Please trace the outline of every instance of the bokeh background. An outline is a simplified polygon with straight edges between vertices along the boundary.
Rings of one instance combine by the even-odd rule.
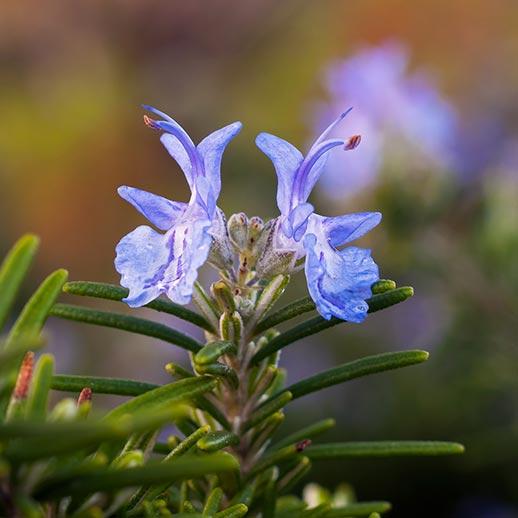
[[[177,167],[142,122],[141,102],[153,104],[174,116],[196,140],[236,119],[246,125],[224,157],[221,207],[229,214],[238,210],[268,218],[276,215],[274,169],[252,142],[259,131],[271,131],[305,149],[324,126],[350,105],[355,109],[337,131],[342,135],[362,133],[362,144],[355,152],[335,153],[312,199],[320,212],[329,215],[350,211],[381,210],[385,220],[362,244],[371,247],[384,276],[417,288],[413,300],[370,317],[361,327],[346,324],[288,348],[283,357],[292,381],[336,363],[387,350],[423,347],[432,353],[426,364],[349,383],[292,406],[285,430],[314,419],[335,415],[339,424],[327,439],[439,439],[464,441],[468,449],[464,458],[348,462],[316,466],[315,479],[332,487],[342,480],[351,483],[360,499],[389,499],[395,504],[394,516],[501,518],[518,517],[518,293],[518,6],[514,0],[422,0],[278,1],[268,0],[64,2],[31,0],[1,3],[0,12],[0,250],[2,254],[24,231],[39,233],[43,244],[25,296],[44,275],[59,266],[69,269],[71,278],[118,282],[113,263],[115,243],[143,219],[115,194],[119,184],[135,185],[180,201],[187,197],[187,187]],[[60,372],[121,376],[166,382],[165,361],[187,359],[169,345],[116,332],[52,320],[46,329]],[[304,279],[298,277],[289,289],[292,298],[305,293]]]

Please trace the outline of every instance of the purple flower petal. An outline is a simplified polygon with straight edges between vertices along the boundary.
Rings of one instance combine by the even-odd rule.
[[[189,186],[192,190],[194,186],[194,175],[191,160],[182,143],[175,136],[165,132],[160,138],[160,140],[168,152],[175,160],[183,171]]]
[[[171,252],[170,241],[170,235],[159,233],[147,226],[140,226],[121,239],[116,248],[115,268],[121,275],[121,285],[129,289],[129,296],[124,300],[130,307],[138,307],[146,304],[161,294],[166,288],[156,281],[165,269],[170,259]]]
[[[295,176],[299,168],[303,161],[303,157],[299,150],[288,142],[276,136],[266,133],[260,133],[256,138],[256,144],[271,160],[275,168],[278,180],[277,195],[277,204],[279,209],[283,215],[287,216],[292,208],[291,201],[293,190],[293,184]]]
[[[291,211],[287,221],[289,221],[289,226],[291,231],[291,235],[286,237],[292,237],[295,241],[299,242],[306,231],[308,223],[308,219],[314,211],[314,207],[309,203],[303,203],[298,205]]]
[[[198,144],[197,149],[203,163],[205,174],[211,185],[215,198],[219,196],[221,188],[220,168],[223,153],[226,147],[233,138],[240,132],[242,125],[240,122],[235,122],[212,133],[206,137]]]
[[[360,324],[366,318],[368,307],[366,300],[371,294],[371,285],[380,278],[378,268],[370,256],[370,250],[352,247],[337,251],[324,240],[320,239],[314,234],[307,234],[304,240],[307,255],[305,269],[309,292],[316,305],[318,311],[326,320],[334,317]]]
[[[322,173],[326,158],[326,154],[335,147],[344,145],[345,141],[341,139],[334,139],[321,142],[312,147],[300,167],[295,177],[292,196],[293,200],[292,205],[299,203],[304,203],[308,198],[311,192]]]
[[[182,215],[188,205],[180,202],[173,202],[161,196],[139,189],[127,186],[122,186],[118,188],[118,192],[121,197],[132,205],[152,223],[161,230],[166,230],[170,229],[178,218]]]
[[[322,218],[322,223],[331,245],[336,248],[361,237],[380,223],[382,216],[380,212],[366,212],[364,213],[356,213],[333,217]]]

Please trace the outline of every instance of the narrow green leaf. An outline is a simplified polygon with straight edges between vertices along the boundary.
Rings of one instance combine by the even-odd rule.
[[[277,498],[276,484],[278,475],[278,470],[275,468],[273,468],[268,472],[264,474],[267,475],[265,488],[264,493],[262,500],[261,505],[262,518],[275,518],[275,506]]]
[[[129,291],[125,288],[115,285],[97,282],[83,281],[72,281],[65,284],[63,288],[65,292],[73,295],[93,297],[116,301],[120,301],[124,298],[128,296]],[[157,299],[143,306],[157,311],[173,315],[211,332],[213,331],[211,324],[204,317],[193,311],[188,309],[184,306],[161,299]]]
[[[258,483],[258,479],[252,479],[252,480],[245,482],[244,486],[236,493],[229,503],[229,508],[237,504],[243,504],[247,506],[250,506],[253,500],[257,487]]]
[[[292,396],[290,392],[282,392],[266,402],[253,412],[249,420],[244,423],[242,431],[246,431],[256,426],[265,420],[270,416],[282,408],[291,400]]]
[[[245,516],[248,512],[248,508],[245,504],[239,503],[228,508],[215,514],[213,518],[240,518]]]
[[[192,399],[202,394],[215,388],[217,381],[212,378],[204,376],[184,379],[157,388],[144,393],[120,405],[107,414],[104,419],[114,421],[126,414],[138,415],[138,412],[148,412],[188,400]]]
[[[371,287],[371,290],[373,295],[387,292],[388,291],[396,289],[397,287],[396,283],[392,280],[388,279],[380,279],[374,283]]]
[[[196,446],[201,450],[207,452],[211,452],[219,450],[229,446],[235,445],[239,444],[239,437],[233,433],[227,431],[219,430],[217,431],[211,432],[206,435],[197,441]]]
[[[39,287],[26,304],[18,318],[15,322],[7,338],[6,348],[15,347],[16,342],[24,338],[37,336],[41,330],[55,301],[60,293],[63,285],[67,278],[68,274],[67,270],[57,270],[48,276]]]
[[[386,353],[365,357],[319,373],[292,385],[284,389],[292,392],[293,400],[313,392],[360,377],[380,372],[404,367],[421,363],[427,360],[429,356],[429,352],[418,350],[403,351]]]
[[[355,457],[379,457],[402,456],[436,456],[460,454],[464,452],[464,446],[458,443],[435,441],[380,441],[378,442],[348,442],[313,445],[307,448],[304,453],[308,457],[313,460],[346,458]]]
[[[263,289],[256,303],[254,312],[250,320],[247,325],[249,329],[254,329],[256,323],[269,311],[284,292],[289,282],[290,277],[286,275],[277,275],[271,279],[269,283]]]
[[[324,503],[312,508],[304,510],[300,515],[300,518],[324,518],[329,511],[331,507],[330,503]]]
[[[185,406],[177,406],[176,408],[159,411],[154,411],[152,415],[148,412],[144,411],[137,416],[121,416],[116,420],[95,422],[85,421],[58,422],[50,423],[30,422],[16,423],[0,425],[0,437],[17,439],[10,442],[4,453],[5,457],[15,463],[33,461],[54,456],[74,454],[83,448],[97,446],[106,441],[113,441],[126,438],[131,434],[156,429],[185,415],[187,410]]]
[[[235,390],[238,386],[240,382],[236,373],[232,368],[227,365],[222,363],[217,362],[212,364],[205,364],[203,365],[195,364],[195,367],[198,374],[202,375],[206,374],[211,376],[224,378]]]
[[[311,469],[312,465],[310,460],[307,456],[303,456],[297,464],[291,469],[279,480],[277,489],[281,493],[286,493],[292,490],[308,473]]]
[[[369,307],[368,313],[373,313],[403,302],[414,295],[414,289],[409,286],[405,286],[374,295],[367,300]]]
[[[35,351],[39,349],[44,345],[44,341],[39,337],[25,337],[12,344],[8,350],[2,348],[5,342],[0,342],[0,371],[5,377],[5,373],[9,371],[16,370],[19,366],[24,355],[29,351]]]
[[[206,344],[195,356],[194,360],[197,364],[202,365],[210,364],[216,361],[221,356],[229,352],[233,354],[237,353],[236,346],[232,342],[228,341],[217,341]]]
[[[54,359],[52,355],[48,354],[43,354],[38,360],[36,364],[28,396],[26,414],[28,420],[44,420],[47,411],[50,387],[54,369]]]
[[[188,452],[198,441],[210,431],[210,427],[206,425],[196,430],[182,441],[171,451],[167,455],[161,462],[171,462]],[[168,482],[151,488],[148,486],[142,486],[131,498],[127,506],[128,511],[135,509],[140,504],[144,498],[149,501],[153,500],[166,490],[169,486]]]
[[[202,348],[201,344],[193,338],[185,334],[179,332],[163,324],[140,318],[116,313],[100,311],[73,305],[63,304],[56,304],[52,309],[50,314],[57,317],[91,324],[119,329],[160,339],[183,348],[192,352],[196,352]]]
[[[28,234],[18,240],[11,249],[0,267],[0,331],[5,324],[22,282],[32,262],[39,245],[39,238],[34,235]]]
[[[121,488],[166,483],[171,483],[178,480],[202,477],[210,474],[231,471],[238,469],[238,464],[235,458],[224,452],[220,452],[200,457],[194,456],[187,456],[178,459],[173,463],[150,463],[145,466],[117,470],[102,468],[73,476],[69,472],[62,476],[58,474],[47,476],[34,490],[35,497],[39,499],[53,499],[73,495],[86,495],[97,492],[112,492]]]
[[[54,375],[51,382],[51,389],[66,392],[80,392],[83,388],[87,387],[91,388],[94,393],[127,396],[138,396],[145,393],[160,387],[159,385],[133,380],[87,376],[65,375]],[[228,429],[230,426],[227,419],[212,403],[202,396],[197,396],[194,400],[197,406],[202,410],[218,421],[222,426]],[[195,376],[188,373],[190,378]]]
[[[202,313],[211,325],[213,329],[217,330],[219,326],[219,319],[220,315],[219,311],[214,302],[211,298],[205,291],[198,281],[194,282],[194,287],[192,295],[192,299],[194,303]]]
[[[300,455],[300,453],[305,450],[297,445],[291,445],[272,452],[268,453],[255,464],[251,470],[248,476],[250,478],[275,465],[280,464]]]
[[[284,421],[285,417],[284,413],[281,410],[274,413],[269,417],[259,426],[254,430],[249,446],[255,450],[259,450],[268,440],[268,443],[277,430]]]
[[[320,332],[333,326],[346,322],[336,318],[327,319],[317,316],[298,325],[274,338],[260,350],[256,353],[252,359],[252,363],[255,364],[279,350],[303,338]],[[369,314],[389,307],[405,300],[413,295],[413,288],[409,287],[401,287],[384,293],[375,295],[368,299],[369,309]],[[288,311],[289,307],[280,310],[291,316],[275,323],[274,325],[294,316]],[[300,306],[303,307],[302,301],[296,301]]]
[[[273,313],[258,323],[254,330],[254,334],[257,335],[279,324],[302,314],[312,311],[316,309],[315,305],[311,298],[305,297],[295,301]]]
[[[210,493],[207,498],[203,511],[203,516],[211,516],[217,512],[218,510],[224,495],[223,490],[219,487],[215,487]]]
[[[298,442],[305,439],[311,439],[322,434],[335,426],[335,420],[331,418],[320,421],[301,429],[285,437],[271,447],[271,450],[275,450]]]
[[[67,375],[53,375],[51,382],[51,388],[55,390],[69,392],[80,392],[83,388],[87,387],[91,388],[94,393],[103,394],[109,394],[125,396],[137,396],[159,387],[159,385],[133,380],[102,377]]]
[[[352,503],[342,507],[333,509],[326,514],[326,518],[337,518],[356,517],[369,516],[373,513],[384,513],[390,511],[392,506],[391,506],[390,502],[382,501],[373,501],[371,502],[364,502]]]
[[[177,364],[172,362],[171,362],[165,365],[165,371],[169,374],[174,377],[180,378],[185,378],[194,376],[193,372],[192,372]]]

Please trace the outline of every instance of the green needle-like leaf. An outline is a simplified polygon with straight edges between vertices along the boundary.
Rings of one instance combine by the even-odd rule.
[[[373,513],[384,513],[390,511],[391,507],[390,502],[380,501],[375,501],[371,502],[366,502],[352,503],[342,507],[333,509],[326,513],[326,518],[335,518],[358,517],[369,516]]]
[[[18,240],[5,258],[0,267],[0,330],[3,328],[22,282],[32,262],[39,245],[39,238],[33,235],[27,234]]]
[[[252,360],[254,365],[282,348],[287,346],[302,338],[315,334],[334,326],[346,322],[336,318],[327,319],[317,316],[296,326],[272,339],[269,343],[255,354]],[[402,287],[379,294],[373,296],[367,300],[369,307],[369,314],[389,307],[405,300],[413,295],[413,288],[409,287]],[[275,325],[290,318],[296,316],[289,311],[290,305],[277,313],[284,312],[284,316],[282,315],[282,320],[275,321],[273,325]],[[295,302],[301,307],[304,307],[303,300]],[[269,323],[267,328],[261,327],[262,331],[267,329],[272,326]]]
[[[181,380],[162,386],[144,393],[120,405],[107,414],[104,419],[112,421],[116,420],[126,414],[136,415],[140,412],[149,412],[187,400],[190,400],[204,393],[213,389],[217,385],[217,381],[210,377],[201,376]]]
[[[308,297],[303,297],[305,298],[299,299],[275,312],[259,322],[255,328],[254,333],[256,335],[261,333],[279,324],[302,314],[312,311],[316,309],[315,305],[312,299]]]
[[[292,468],[279,480],[276,488],[278,492],[282,493],[286,493],[290,491],[308,474],[311,469],[312,465],[310,460],[307,456],[302,456],[296,465]]]
[[[202,348],[201,344],[193,338],[185,334],[179,332],[163,324],[140,318],[116,313],[100,311],[73,305],[61,304],[56,304],[52,309],[50,314],[57,317],[91,324],[119,329],[160,339],[183,348],[192,352],[196,352]]]
[[[54,359],[52,355],[48,354],[43,354],[38,360],[34,372],[28,397],[26,413],[28,420],[42,420],[46,417],[51,382],[54,370]]]
[[[86,495],[97,492],[112,492],[121,488],[166,483],[171,483],[177,480],[201,477],[210,474],[231,471],[238,469],[238,464],[234,457],[224,452],[219,452],[214,454],[201,456],[186,456],[169,463],[150,463],[145,466],[114,470],[115,469],[102,468],[86,473],[73,475],[69,472],[62,476],[58,474],[48,476],[34,491],[35,497],[43,499],[52,499],[72,495]]]
[[[387,279],[380,279],[374,283],[371,287],[371,290],[373,295],[377,294],[384,293],[391,290],[396,289],[397,285],[396,284],[393,280]]]
[[[54,375],[51,382],[51,388],[54,390],[77,393],[86,387],[91,388],[94,393],[127,396],[137,396],[160,387],[160,385],[134,380],[88,376],[66,375]],[[230,428],[230,425],[224,415],[209,401],[201,396],[197,396],[195,400],[197,406],[210,415],[226,428]],[[190,374],[189,377],[194,377]]]
[[[248,508],[245,504],[239,503],[228,508],[215,514],[213,518],[241,518],[245,516],[248,512]]]
[[[311,439],[322,434],[335,426],[335,419],[329,418],[318,422],[301,429],[285,437],[271,447],[271,450],[275,450],[298,442],[305,439]]]
[[[236,347],[232,342],[228,341],[217,341],[206,344],[195,356],[194,360],[197,364],[201,365],[205,365],[213,363],[221,356],[228,353],[234,354],[237,352]]]
[[[313,460],[346,458],[359,457],[380,457],[403,456],[436,456],[460,454],[464,452],[464,446],[458,443],[437,441],[381,441],[379,442],[348,442],[313,445],[309,447],[304,451],[304,455]]]
[[[290,392],[283,392],[270,399],[253,412],[249,420],[244,423],[242,430],[246,431],[256,426],[265,420],[270,416],[282,408],[291,400],[292,396]]]
[[[219,508],[224,495],[223,490],[219,487],[217,487],[212,490],[208,496],[203,509],[203,516],[211,516],[217,512]]]
[[[356,360],[322,372],[303,380],[288,387],[284,390],[290,391],[295,399],[316,391],[360,377],[384,371],[391,370],[421,363],[427,360],[429,356],[428,352],[419,350],[411,350],[407,351],[393,352],[370,356]]]
[[[84,421],[68,422],[44,423],[31,421],[0,425],[0,437],[16,439],[10,442],[4,453],[5,457],[15,463],[33,461],[54,456],[74,454],[83,448],[97,446],[105,441],[112,441],[126,438],[133,433],[138,433],[156,429],[185,415],[188,407],[178,406],[172,409],[151,412],[143,411],[138,416],[120,416],[115,420],[95,422]]]
[[[298,456],[300,456],[303,449],[297,445],[291,445],[269,453],[268,453],[260,460],[253,467],[249,474],[249,479],[256,475],[272,466],[277,465]]]
[[[97,282],[83,281],[72,281],[65,284],[63,288],[65,292],[73,295],[93,297],[116,301],[120,301],[124,298],[128,296],[129,291],[125,288],[115,285]],[[212,325],[201,315],[178,304],[161,299],[157,299],[144,306],[144,307],[176,316],[182,319],[213,333]]]
[[[86,376],[64,375],[53,375],[51,382],[51,388],[55,390],[70,392],[80,392],[83,388],[87,387],[91,388],[94,393],[119,395],[126,396],[137,396],[159,387],[159,385],[133,380]]]
[[[15,322],[7,338],[6,348],[15,347],[16,342],[20,340],[38,336],[45,322],[54,303],[61,291],[63,285],[67,278],[68,274],[67,270],[57,270],[48,276],[39,287],[26,304],[18,318]]]
[[[211,432],[206,435],[197,441],[196,446],[201,450],[207,452],[211,452],[219,450],[229,446],[235,445],[239,444],[239,437],[233,433],[227,431],[219,430],[217,431]]]
[[[4,374],[9,371],[16,370],[19,366],[22,359],[26,352],[40,349],[44,344],[43,340],[39,337],[28,337],[17,341],[7,350],[3,347],[5,342],[0,342],[0,373]]]
[[[171,451],[165,457],[161,462],[172,462],[179,457],[185,454],[204,436],[210,431],[210,426],[206,425],[196,430],[182,441]],[[143,486],[132,496],[127,506],[127,510],[132,510],[141,503],[144,498],[147,500],[152,500],[157,497],[162,493],[167,490],[169,484],[161,484],[152,488]]]

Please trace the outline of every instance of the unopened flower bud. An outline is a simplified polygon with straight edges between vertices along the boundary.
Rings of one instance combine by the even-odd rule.
[[[229,218],[227,225],[228,232],[231,242],[238,251],[245,249],[247,245],[248,231],[248,227],[249,223],[246,214],[241,212],[242,213],[234,214]]]
[[[270,278],[276,275],[290,273],[294,267],[296,258],[296,251],[278,249],[275,245],[276,238],[276,234],[279,230],[279,219],[268,222],[263,231],[257,244],[257,248],[259,257],[255,266],[258,275],[262,278]]]
[[[252,250],[254,249],[264,228],[264,223],[262,219],[256,216],[250,219],[248,227],[248,235],[247,244],[249,249]]]
[[[264,253],[256,265],[256,270],[260,278],[270,278],[276,275],[282,274],[286,274],[292,271],[294,267],[296,257],[296,253],[292,251],[269,250]]]
[[[233,267],[234,255],[231,242],[229,236],[226,219],[224,213],[219,209],[217,208],[211,231],[213,240],[207,261],[220,270],[229,270]]]

